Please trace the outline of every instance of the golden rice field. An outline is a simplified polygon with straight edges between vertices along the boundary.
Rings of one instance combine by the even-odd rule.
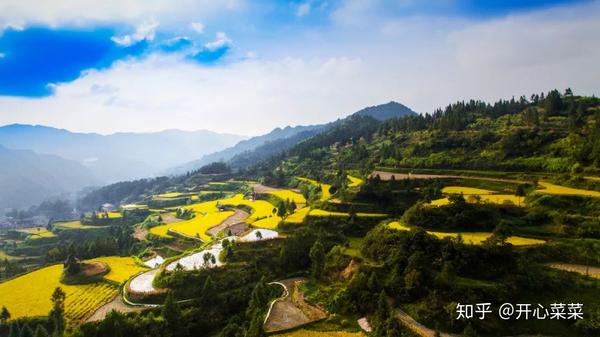
[[[264,200],[255,200],[253,201],[244,199],[242,194],[237,194],[231,198],[221,199],[219,201],[220,204],[237,206],[244,205],[250,207],[253,211],[248,220],[249,224],[253,222],[260,218],[268,217],[274,214],[273,210],[275,209],[275,206],[268,202]]]
[[[489,203],[502,204],[511,203],[518,206],[522,206],[526,203],[524,197],[519,197],[514,195],[506,194],[490,194],[486,195],[477,195],[480,197],[480,201]],[[432,200],[429,205],[436,206],[441,206],[449,204],[449,199],[446,197],[440,199]],[[465,195],[465,200],[472,203],[476,202],[476,195]]]
[[[460,234],[464,242],[469,244],[480,245],[484,241],[490,237],[493,233],[485,232],[445,232],[427,231],[427,233],[431,234],[441,239],[447,237],[456,238]],[[533,239],[516,236],[512,236],[508,238],[507,242],[513,245],[518,246],[535,245],[539,244],[543,244],[546,242],[543,240]],[[409,227],[397,221],[395,221],[388,224],[389,227],[394,229],[407,231],[411,229]]]
[[[469,187],[457,186],[447,186],[442,189],[442,193],[447,194],[454,194],[473,195],[486,195],[494,193],[494,191],[483,189]]]
[[[278,226],[282,219],[281,217],[277,216],[272,216],[270,217],[258,220],[252,223],[252,226],[257,228],[274,229]]]
[[[74,221],[55,223],[56,227],[66,229],[96,229],[104,227],[105,226],[98,226],[84,225],[78,220]]]
[[[348,217],[350,213],[340,212],[329,211],[318,209],[314,209],[309,212],[310,217],[311,216],[320,216],[324,217],[331,216],[344,217]],[[356,213],[357,217],[385,217],[386,215],[387,214],[373,213]]]
[[[112,212],[97,212],[97,216],[100,218],[104,218],[104,217],[108,216],[108,218],[121,218],[122,216],[123,215],[119,212],[115,211],[110,211]]]
[[[291,332],[273,335],[279,337],[366,337],[365,333],[359,332],[332,331],[318,331],[302,329]]]
[[[588,190],[572,188],[564,186],[557,185],[542,181],[537,184],[543,188],[535,191],[538,193],[543,193],[561,195],[574,195],[590,197],[600,197],[600,192]]]
[[[306,204],[306,200],[303,195],[297,192],[290,190],[276,190],[272,191],[269,191],[268,194],[274,195],[280,199],[293,201],[297,204]]]
[[[19,232],[30,234],[29,238],[32,239],[55,237],[56,235],[52,232],[48,230],[44,227],[30,227],[32,228],[28,228],[20,229]]]
[[[171,230],[184,235],[195,237],[197,236],[204,241],[209,241],[212,239],[209,235],[205,233],[208,229],[219,224],[230,216],[235,213],[231,211],[220,212],[217,207],[218,204],[236,206],[244,205],[249,207],[253,210],[247,221],[248,223],[260,228],[275,228],[281,219],[273,216],[275,207],[267,201],[263,200],[246,200],[242,194],[237,194],[232,197],[190,205],[182,208],[192,210],[196,215],[194,218],[176,223],[163,225],[151,228],[150,232],[158,236],[169,237],[168,231]]]
[[[109,265],[110,269],[109,273],[104,276],[104,279],[118,283],[122,283],[124,282],[134,275],[147,269],[136,264],[132,257],[107,256],[109,257],[102,257],[96,258],[89,261],[98,261],[106,263]]]
[[[363,184],[364,182],[364,180],[357,177],[351,176],[352,175],[347,175],[347,179],[351,182],[348,183],[348,187],[352,188],[357,187]]]
[[[298,209],[293,213],[285,218],[285,222],[288,223],[293,223],[298,224],[302,223],[310,211],[310,207],[304,207],[299,209]]]
[[[9,260],[14,260],[21,259],[18,257],[9,255],[5,252],[1,250],[0,251],[0,260],[3,261],[6,259]]]
[[[322,201],[326,201],[330,199],[331,195],[330,191],[331,185],[329,184],[321,183],[315,180],[310,179],[302,177],[297,177],[295,178],[301,181],[306,182],[315,186],[320,186],[321,190],[321,196],[320,200]]]
[[[14,319],[22,317],[41,316],[47,315],[51,308],[51,295],[55,288],[60,286],[66,294],[65,307],[65,316],[70,320],[81,319],[92,313],[95,309],[109,301],[118,294],[118,287],[105,282],[82,285],[63,285],[59,280],[63,269],[62,265],[58,264],[37,270],[19,277],[0,284],[0,306],[6,306]]]
[[[166,193],[155,195],[155,197],[160,198],[175,198],[183,196],[187,195],[186,194],[179,192],[168,192],[170,193]]]
[[[211,241],[212,237],[206,233],[208,229],[219,224],[236,212],[230,211],[225,211],[221,212],[217,211],[212,213],[207,213],[205,216],[197,212],[195,217],[191,219],[175,223],[158,226],[150,229],[151,233],[159,236],[170,237],[168,233],[169,230],[191,237],[197,237],[204,241]]]

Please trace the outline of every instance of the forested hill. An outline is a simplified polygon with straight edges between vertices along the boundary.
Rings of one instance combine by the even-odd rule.
[[[428,114],[413,114],[380,122],[372,118],[354,118],[295,146],[284,155],[259,165],[256,170],[269,178],[279,169],[286,175],[310,175],[318,179],[328,169],[361,168],[365,173],[377,167],[393,168],[499,170],[562,173],[568,172],[581,173],[585,171],[591,174],[600,171],[600,100],[595,97],[576,96],[568,88],[564,93],[554,90],[547,93],[502,100],[492,104],[475,100],[458,102]]]

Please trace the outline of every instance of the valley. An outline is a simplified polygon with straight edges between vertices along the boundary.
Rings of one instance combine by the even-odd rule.
[[[41,326],[71,337],[105,336],[115,328],[135,331],[135,335],[182,336],[200,330],[208,336],[337,336],[341,337],[442,335],[489,336],[543,335],[548,336],[594,336],[600,319],[600,221],[599,153],[600,105],[598,98],[558,94],[562,104],[555,110],[542,99],[503,101],[493,104],[459,103],[430,115],[390,115],[389,106],[367,110],[380,119],[363,112],[347,117],[275,155],[235,171],[224,161],[178,176],[120,182],[93,190],[79,200],[80,216],[50,220],[47,225],[0,230],[0,307],[6,307],[12,323],[0,325],[0,336],[19,325]],[[583,303],[585,320],[552,320],[544,324],[502,320],[495,316],[485,320],[456,318],[457,303],[519,303]],[[575,110],[586,123],[571,124]]]

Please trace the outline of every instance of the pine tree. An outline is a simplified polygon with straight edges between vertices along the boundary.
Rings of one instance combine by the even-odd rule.
[[[323,272],[325,255],[324,248],[319,238],[314,244],[311,248],[309,254],[310,259],[312,264],[311,268],[312,270],[312,276],[317,280],[321,278]]]
[[[65,325],[64,314],[64,304],[66,297],[66,295],[63,290],[59,287],[57,287],[52,294],[51,299],[53,306],[49,314],[49,317],[53,325],[53,333],[52,333],[54,337],[62,336],[64,332]]]
[[[179,328],[179,320],[181,316],[181,310],[178,303],[176,302],[172,292],[169,292],[166,297],[162,310],[161,314],[170,330],[173,331]]]
[[[10,312],[8,310],[4,305],[0,311],[0,323],[5,324],[7,323],[11,316]]]
[[[40,324],[38,324],[34,334],[34,337],[49,337],[49,334],[47,330]]]

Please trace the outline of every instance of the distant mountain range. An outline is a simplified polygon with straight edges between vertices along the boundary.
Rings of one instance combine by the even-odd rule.
[[[189,158],[199,157],[205,154],[217,151],[237,143],[246,137],[236,135],[222,134],[204,130],[192,131],[169,130],[150,133],[117,133],[109,135],[103,135],[92,133],[77,133],[50,127],[14,124],[0,127],[0,144],[11,149],[28,149],[40,154],[51,154],[80,163],[89,169],[101,182],[105,183],[157,175],[168,168],[189,161]]]
[[[151,133],[118,133],[110,135],[103,135],[92,133],[77,133],[50,127],[14,124],[0,127],[0,164],[0,213],[8,208],[30,206],[48,198],[72,193],[85,187],[106,185],[113,182],[164,175],[175,175],[192,171],[212,162],[222,161],[237,169],[245,168],[290,149],[296,145],[329,129],[354,115],[368,116],[381,120],[416,113],[403,105],[395,102],[363,109],[345,118],[325,124],[277,128],[267,134],[246,139],[242,136],[216,133],[204,130],[190,132],[174,130]],[[200,158],[191,162],[190,158]]]
[[[70,194],[84,186],[95,185],[101,183],[87,168],[75,161],[67,160],[55,155],[38,154],[30,150],[13,150],[0,146],[0,214],[10,208],[20,208],[39,203],[50,197],[70,197]]]
[[[198,160],[192,161],[185,164],[166,171],[167,174],[180,174],[194,170],[204,165],[217,161],[222,161],[227,163],[234,168],[245,168],[291,148],[300,142],[310,138],[333,127],[342,121],[353,116],[369,116],[381,121],[393,118],[416,114],[414,111],[402,104],[392,101],[385,104],[368,107],[354,113],[345,118],[330,123],[317,125],[277,128],[267,134],[251,138],[240,142],[235,145],[224,150],[209,154],[204,156]]]
[[[283,139],[289,139],[301,134],[310,134],[323,128],[323,125],[314,125],[310,126],[298,126],[294,127],[288,126],[284,128],[277,128],[264,135],[253,137],[247,140],[243,140],[232,146],[223,150],[208,154],[203,156],[199,159],[191,161],[165,171],[167,175],[182,174],[197,169],[207,164],[214,162],[230,162],[234,157],[239,156],[245,153],[249,153],[259,148]]]

